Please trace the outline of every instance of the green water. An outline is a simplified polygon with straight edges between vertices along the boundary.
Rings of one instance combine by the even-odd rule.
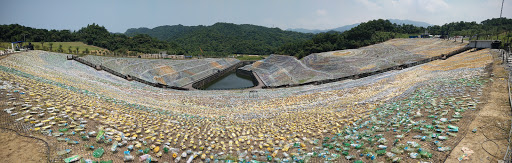
[[[213,81],[204,87],[205,90],[215,90],[234,89],[239,89],[244,88],[253,87],[254,85],[250,77],[236,74],[235,72],[230,72],[232,73],[227,74],[224,76],[214,81]]]

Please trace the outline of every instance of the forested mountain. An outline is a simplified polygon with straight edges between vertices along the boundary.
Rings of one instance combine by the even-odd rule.
[[[512,19],[502,18],[487,19],[481,23],[471,22],[454,22],[439,26],[419,27],[411,25],[401,25],[393,23],[388,20],[374,20],[361,24],[342,33],[331,31],[326,33],[312,34],[307,34],[253,25],[239,25],[228,23],[217,23],[211,26],[184,26],[180,25],[156,27],[152,29],[142,28],[129,30],[124,34],[113,34],[103,27],[94,23],[77,31],[37,29],[16,24],[6,25],[0,25],[0,42],[20,41],[24,39],[28,42],[63,42],[78,41],[108,49],[122,55],[136,55],[132,52],[151,53],[156,53],[160,51],[168,51],[168,54],[202,55],[210,57],[216,56],[220,57],[235,54],[278,54],[291,55],[301,58],[312,53],[361,47],[381,42],[400,36],[417,35],[427,31],[431,34],[437,35],[462,36],[484,36],[508,33],[507,37],[512,36]]]
[[[93,23],[94,24],[81,28],[80,30],[72,32],[69,30],[57,30],[37,29],[16,24],[6,25],[0,25],[0,41],[4,42],[21,41],[25,40],[28,42],[71,42],[78,41],[86,43],[86,44],[100,47],[122,54],[128,54],[128,51],[146,53],[157,53],[158,51],[165,50],[171,53],[182,53],[184,52],[178,45],[164,41],[158,40],[147,35],[136,35],[132,37],[129,37],[123,34],[110,34],[106,28]]]
[[[485,20],[480,23],[474,22],[476,21],[470,22],[462,22],[464,21],[448,23],[441,26],[436,25],[427,27],[427,30],[432,34],[440,35],[444,34],[449,35],[472,36],[477,34],[482,35],[492,35],[497,33],[501,33],[507,31],[512,31],[512,19],[504,18],[494,18]]]
[[[87,44],[105,48],[114,51],[121,53],[127,53],[128,51],[132,51],[146,53],[156,53],[164,50],[170,53],[183,53],[183,50],[177,45],[169,42],[161,41],[147,35],[140,34],[130,37],[123,34],[114,34],[110,33],[102,26],[92,24],[85,27],[74,33],[79,40]]]
[[[315,34],[319,33],[332,31],[339,32],[343,32],[351,29],[357,26],[362,23],[357,23],[355,24],[347,25],[336,28],[324,30],[312,29],[305,29],[301,28],[293,29],[287,29],[287,31],[293,31],[305,33],[311,33]],[[410,20],[392,19],[386,19],[388,20],[392,23],[394,24],[401,25],[410,25],[420,27],[426,27],[431,26],[431,25],[425,22],[415,21]]]
[[[277,54],[290,55],[301,58],[312,53],[316,53],[337,50],[357,48],[385,41],[404,34],[413,34],[417,35],[423,33],[426,29],[430,34],[439,35],[459,36],[490,35],[494,35],[512,31],[512,19],[502,18],[493,18],[481,22],[480,24],[475,22],[456,22],[450,23],[440,26],[419,27],[411,25],[401,25],[394,23],[392,23],[388,20],[373,20],[359,25],[349,30],[342,33],[337,32],[321,33],[314,35],[311,40],[289,43],[282,46],[276,51]]]
[[[73,41],[77,40],[76,36],[69,30],[56,30],[38,29],[27,27],[17,24],[11,24],[9,25],[0,25],[0,41],[5,42],[22,41],[25,39],[30,42],[39,42],[43,41],[48,42],[53,41],[51,42],[62,41],[62,42],[69,41]]]
[[[284,31],[278,28],[271,28],[260,26],[245,24],[240,25],[229,23],[217,23],[210,26],[185,26],[181,25],[167,26],[161,26],[150,29],[146,28],[128,29],[125,34],[129,36],[136,34],[146,34],[153,37],[170,42],[173,42],[184,48],[187,53],[200,53],[200,48],[208,55],[235,54],[271,54],[279,47],[289,42],[304,41],[310,39],[314,35],[288,31]]]
[[[184,26],[180,24],[179,25],[175,25],[169,26],[169,25],[154,27],[156,28],[150,29],[145,27],[137,28],[131,28],[127,30],[124,34],[128,36],[134,36],[137,34],[146,34],[150,36],[164,41],[173,40],[182,36],[192,31],[202,28],[206,27],[201,25],[199,26]]]
[[[399,25],[391,23],[389,20],[384,20],[380,19],[378,20],[374,20],[363,23],[349,30],[342,33],[336,32],[321,33],[314,35],[312,39],[310,40],[300,42],[288,43],[280,47],[275,53],[279,54],[296,56],[297,58],[301,58],[312,53],[316,53],[337,50],[357,48],[385,41],[392,38],[397,37],[395,35],[407,33],[416,34],[422,32],[425,28],[408,25]]]
[[[297,28],[289,28],[285,30],[288,31],[292,31],[304,33],[310,33],[315,34],[329,31],[332,29],[327,30],[313,29]]]
[[[433,26],[430,24],[425,22],[410,20],[404,19],[406,20],[398,19],[388,19],[391,23],[399,25],[411,25],[419,27],[425,27],[425,28],[429,26]]]

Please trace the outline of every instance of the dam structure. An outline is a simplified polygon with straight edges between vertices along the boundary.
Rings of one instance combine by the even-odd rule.
[[[212,58],[188,60],[149,59],[127,58],[120,58],[88,55],[83,57],[72,56],[68,56],[68,60],[74,60],[89,66],[98,70],[104,70],[114,75],[130,81],[133,80],[156,87],[164,88],[168,88],[180,90],[188,90],[185,86],[192,84],[214,74],[228,70],[242,64],[239,60],[231,58]]]
[[[351,49],[311,54],[299,60],[293,56],[272,55],[262,60],[256,61],[242,61],[232,58],[212,58],[185,60],[151,59],[125,58],[118,58],[88,55],[83,57],[68,56],[68,60],[74,60],[99,70],[103,70],[121,78],[131,81],[135,81],[156,87],[180,90],[208,90],[206,87],[211,85],[229,75],[233,74],[251,81],[253,85],[219,87],[219,89],[238,89],[277,88],[325,84],[350,79],[356,79],[374,75],[389,71],[402,69],[431,62],[435,60],[444,59],[473,48],[461,42],[456,42],[437,39],[394,39],[385,42],[356,49]]]

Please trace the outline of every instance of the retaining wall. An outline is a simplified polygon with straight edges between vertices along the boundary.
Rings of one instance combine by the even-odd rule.
[[[196,82],[192,84],[192,87],[196,89],[203,89],[204,86],[213,81],[233,71],[237,71],[235,72],[238,73],[238,68],[250,63],[251,62],[249,62],[242,61],[229,67],[209,76],[203,78]],[[253,75],[252,74],[248,74],[244,72],[240,75],[251,76],[252,79],[254,79],[255,79]],[[244,88],[239,88],[242,89],[246,89]],[[253,80],[253,84],[254,84],[254,80]],[[249,86],[248,88],[250,88]]]
[[[237,67],[236,72],[237,74],[251,78],[252,81],[254,86],[253,87],[256,86],[260,85],[259,84],[259,83],[254,74],[253,71],[243,70],[245,69],[238,69]],[[251,87],[247,87],[247,88],[251,88]]]
[[[159,83],[155,83],[151,82],[129,75],[125,75],[115,71],[109,68],[102,65],[96,65],[89,62],[83,59],[78,57],[79,56],[72,55],[70,58],[68,55],[67,59],[70,60],[74,60],[78,62],[99,70],[103,70],[109,73],[122,78],[130,81],[133,80],[134,80],[141,83],[155,87],[162,88],[167,88],[179,90],[187,90],[189,89],[179,87],[166,85]]]
[[[461,48],[460,48],[447,54],[442,54],[442,55],[429,58],[414,62],[400,65],[393,66],[388,68],[378,70],[370,72],[363,73],[352,75],[342,77],[333,79],[328,79],[315,81],[299,84],[288,84],[276,86],[263,86],[263,89],[270,88],[277,88],[292,87],[308,85],[316,85],[329,83],[350,79],[355,79],[362,78],[382,73],[393,70],[399,70],[407,68],[426,63],[436,60],[441,59],[446,59],[450,57],[472,48],[473,47],[466,46]]]
[[[430,62],[435,60],[442,59],[446,59],[450,57],[460,53],[468,50],[473,47],[466,46],[451,52],[447,54],[442,54],[442,55],[424,59],[419,61],[394,66],[387,68],[369,72],[346,76],[338,78],[321,80],[315,81],[299,84],[288,84],[276,86],[263,86],[262,89],[273,88],[277,88],[292,87],[308,85],[316,85],[329,83],[336,82],[349,79],[357,79],[366,77],[386,72],[393,70],[399,70],[411,67]],[[241,75],[250,76],[255,86],[259,84],[258,83],[252,71],[243,70],[238,68],[244,65],[251,64],[255,61],[242,61],[225,69],[219,71],[219,72],[203,78],[196,82],[192,84],[192,88],[200,89],[208,83],[213,81],[218,78],[236,69],[236,73]],[[174,86],[170,86],[159,83],[154,83],[132,76],[128,75],[124,75],[118,72],[112,70],[106,67],[101,65],[97,65],[93,64],[74,55],[68,58],[89,66],[98,70],[103,70],[112,74],[119,77],[129,80],[134,80],[138,82],[156,87],[163,88],[169,88],[179,90],[189,90],[186,88],[178,87]],[[245,89],[244,87],[239,89]]]

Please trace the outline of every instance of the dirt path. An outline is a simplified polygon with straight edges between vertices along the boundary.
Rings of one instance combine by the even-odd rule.
[[[7,103],[12,102],[20,103],[22,102],[19,95],[15,94],[16,101],[8,100],[6,95],[8,92],[0,89],[0,163],[41,163],[48,162],[47,154],[48,156],[48,148],[46,144],[42,141],[37,139],[20,136],[13,130],[15,130],[20,134],[27,136],[31,134],[21,130],[22,126],[17,123],[13,123],[12,116],[4,112],[3,108],[4,109],[12,107]],[[7,56],[0,56],[1,60]]]
[[[508,143],[508,136],[510,129],[511,110],[508,98],[508,92],[507,85],[508,73],[501,64],[500,58],[495,56],[495,60],[493,64],[492,81],[490,85],[484,90],[487,103],[484,103],[483,109],[481,109],[474,120],[469,127],[471,130],[477,128],[477,133],[468,132],[465,136],[453,150],[446,160],[447,163],[458,163],[460,157],[464,154],[462,150],[463,146],[475,152],[466,159],[460,162],[479,162],[483,163],[490,162],[496,163],[498,160],[502,160],[506,152]]]
[[[4,59],[5,58],[11,54],[6,54],[8,55],[4,55],[0,56],[0,60]]]
[[[259,76],[254,72],[253,73],[253,74],[255,77],[258,83],[258,85],[251,88],[248,88],[252,90],[255,89],[262,89],[263,86],[265,86],[263,82]]]
[[[0,142],[1,146],[0,153],[0,162],[19,163],[38,163],[47,162],[45,145],[42,142],[35,139],[20,137],[14,132],[10,130],[0,129]]]

